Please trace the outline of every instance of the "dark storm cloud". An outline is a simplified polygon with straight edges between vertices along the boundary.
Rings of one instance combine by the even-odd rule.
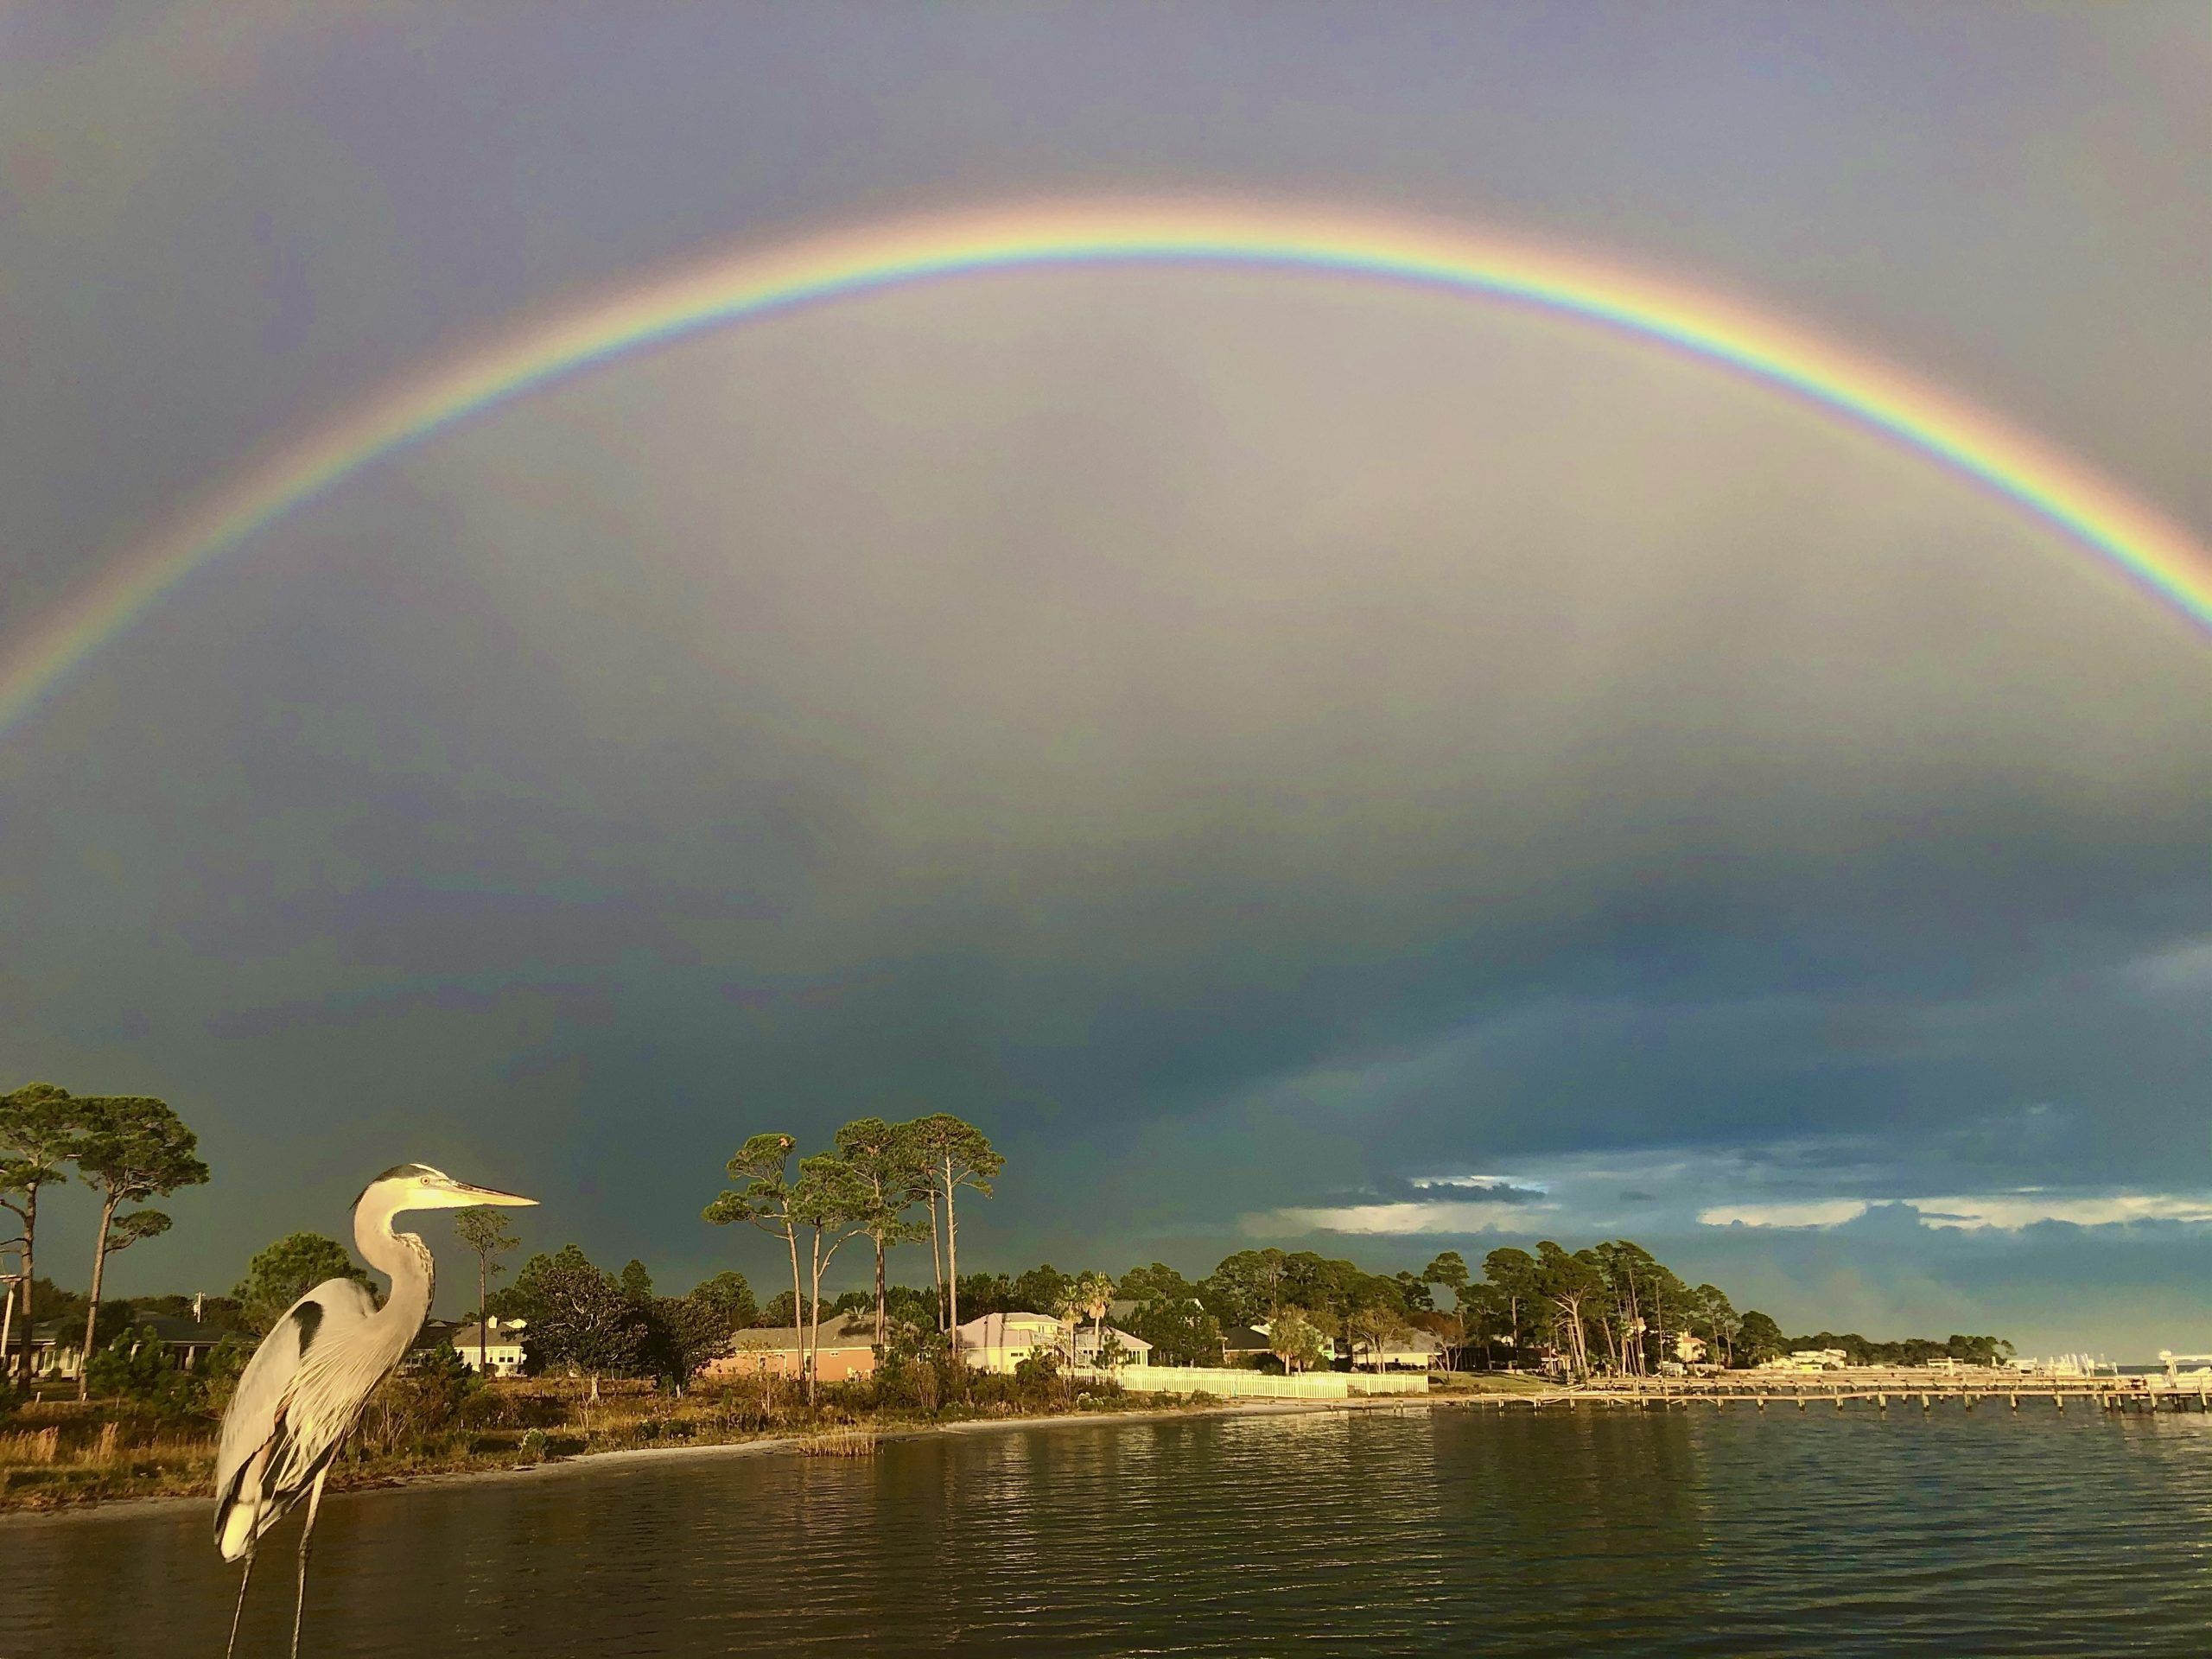
[[[415,1156],[548,1198],[528,1224],[681,1277],[731,1247],[695,1220],[734,1142],[770,1124],[817,1137],[855,1110],[948,1109],[982,1120],[1014,1156],[999,1198],[962,1228],[982,1259],[1210,1261],[1259,1236],[1399,1258],[1448,1237],[1634,1231],[1791,1319],[1988,1328],[2051,1285],[2056,1313],[2144,1335],[2178,1305],[2145,1230],[2201,1265],[2208,1040],[2212,670],[2200,645],[2057,542],[1942,474],[1710,372],[1572,329],[1376,289],[1162,273],[995,279],[824,310],[574,381],[353,480],[188,589],[0,752],[0,1032],[18,1070],[175,1097],[224,1178],[138,1272],[223,1284],[276,1231],[334,1224],[359,1171]],[[57,144],[74,197],[24,173],[10,375],[4,528],[11,627],[86,547],[261,434],[509,308],[733,232],[930,193],[1222,181],[1511,214],[1728,281],[1985,393],[2188,511],[2207,434],[2201,200],[2171,192],[2173,129],[2203,119],[2158,14],[2109,24],[2110,99],[2048,19],[1987,41],[1964,93],[1905,15],[1776,79],[1797,13],[1738,71],[1699,50],[1730,15],[1687,10],[1592,43],[1567,21],[1490,13],[1454,45],[1373,35],[1319,52],[1288,22],[1184,25],[1179,50],[1078,17],[988,32],[869,10],[758,22],[740,97],[693,20],[601,63],[588,13],[556,29],[360,17],[175,64],[181,85],[233,88],[200,110],[160,86],[118,111],[120,153]],[[556,131],[487,119],[570,88]],[[38,107],[117,85],[74,57]],[[60,297],[104,270],[99,328]],[[1249,122],[1198,121],[1226,86],[1245,87]],[[2098,1301],[2069,1249],[2134,1287]],[[1292,98],[1367,73],[1370,102]]]

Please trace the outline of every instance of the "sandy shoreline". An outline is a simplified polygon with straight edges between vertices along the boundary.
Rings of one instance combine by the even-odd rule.
[[[584,1452],[529,1465],[461,1470],[400,1477],[332,1492],[330,1501],[417,1490],[427,1486],[542,1480],[647,1462],[713,1459],[795,1453],[817,1435],[804,1433],[722,1443],[660,1445]],[[976,1420],[879,1430],[853,1426],[881,1443],[952,1435],[1077,1426],[1109,1426],[1230,1416],[1257,1417],[1318,1413],[1426,1408],[1444,1397],[1392,1396],[1349,1400],[1255,1401],[1198,1407],[1166,1407],[1113,1413],[1075,1413]],[[0,1527],[96,1522],[207,1509],[210,1498],[196,1494],[187,1496],[118,1497],[46,1509],[0,1510]]]

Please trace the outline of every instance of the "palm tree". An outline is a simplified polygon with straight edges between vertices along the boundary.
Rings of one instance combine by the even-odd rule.
[[[1097,1353],[1103,1351],[1103,1316],[1109,1306],[1115,1293],[1114,1281],[1107,1275],[1098,1271],[1086,1271],[1077,1275],[1070,1287],[1068,1300],[1071,1310],[1088,1316],[1094,1324],[1094,1363]]]

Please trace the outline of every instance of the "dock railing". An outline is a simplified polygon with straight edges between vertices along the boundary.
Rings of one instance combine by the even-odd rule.
[[[1775,1403],[1803,1410],[1813,1405],[1871,1404],[1881,1412],[1916,1403],[1925,1411],[1940,1403],[1957,1403],[1970,1412],[1984,1402],[2018,1411],[2024,1402],[2044,1402],[2063,1412],[2070,1402],[2111,1412],[2212,1411],[2212,1378],[2030,1371],[2007,1368],[1920,1369],[1892,1367],[1859,1367],[1820,1371],[1728,1371],[1669,1377],[1605,1376],[1541,1394],[1474,1397],[1479,1403],[1524,1402],[1532,1407],[1590,1404],[1646,1409],[1749,1403],[1762,1412]]]

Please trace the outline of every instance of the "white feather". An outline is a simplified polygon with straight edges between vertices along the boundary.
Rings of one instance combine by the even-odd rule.
[[[250,1360],[225,1416],[216,1465],[217,1542],[225,1560],[236,1560],[296,1503],[354,1422],[370,1392],[401,1357],[414,1332],[378,1329],[373,1297],[358,1280],[334,1279],[315,1287],[288,1309]]]

